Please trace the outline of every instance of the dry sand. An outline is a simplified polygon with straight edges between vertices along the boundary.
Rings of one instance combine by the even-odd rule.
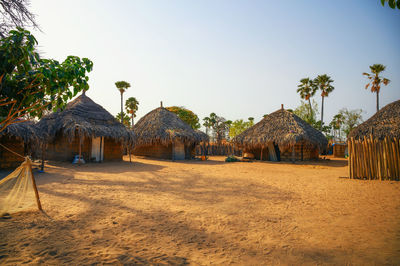
[[[34,212],[14,214],[11,219],[0,219],[0,264],[70,264],[77,265],[97,263],[128,264],[243,264],[249,265],[272,264],[348,264],[365,265],[400,264],[400,182],[363,181],[340,178],[348,175],[345,159],[301,164],[261,162],[245,163],[225,163],[222,157],[212,157],[208,162],[194,161],[175,162],[135,158],[134,162],[91,164],[76,166],[67,163],[50,165],[43,174],[35,173],[45,214]]]

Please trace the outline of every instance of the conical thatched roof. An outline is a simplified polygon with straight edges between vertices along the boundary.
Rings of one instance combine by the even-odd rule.
[[[150,112],[143,117],[135,124],[134,129],[136,136],[137,136],[136,145],[151,144],[159,143],[164,144],[169,144],[174,140],[178,140],[182,142],[192,144],[207,140],[208,136],[195,131],[192,127],[183,121],[174,113],[169,111],[166,108],[160,107]]]
[[[54,139],[57,133],[62,132],[67,138],[71,139],[75,136],[76,132],[81,136],[94,137],[108,137],[126,143],[133,143],[134,139],[134,134],[124,126],[106,110],[101,106],[96,103],[83,93],[81,96],[70,102],[64,110],[53,113],[42,118],[37,124],[39,131],[45,133],[49,136],[50,140]]]
[[[6,135],[17,137],[26,143],[33,143],[38,144],[42,139],[43,134],[39,136],[39,135],[35,126],[35,123],[32,121],[20,121],[17,123],[15,123],[8,126],[4,130],[0,132],[0,137]]]
[[[387,137],[392,138],[400,138],[400,100],[394,102],[387,105],[366,121],[352,130],[349,135],[349,138],[353,137],[356,139],[361,139],[365,137],[369,137],[371,133],[374,138],[383,139],[387,136]]]
[[[327,140],[321,132],[315,129],[296,115],[283,109],[281,109],[268,115],[259,122],[250,128],[246,130],[232,140],[240,145],[250,147],[255,146],[266,145],[270,142],[274,142],[280,146],[285,146],[292,145],[298,142],[304,141],[306,145],[317,146],[322,148],[327,145]]]

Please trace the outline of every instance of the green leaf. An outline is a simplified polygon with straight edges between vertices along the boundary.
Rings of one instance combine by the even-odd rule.
[[[393,9],[394,9],[396,5],[395,0],[389,0],[388,2],[390,7]]]
[[[382,7],[383,5],[384,7],[385,1],[386,0],[381,0]]]
[[[397,8],[400,9],[400,0],[398,0],[397,3]]]

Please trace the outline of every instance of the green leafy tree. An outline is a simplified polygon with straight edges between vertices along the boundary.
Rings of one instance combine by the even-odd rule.
[[[199,119],[197,115],[193,112],[190,110],[183,107],[173,106],[171,107],[167,107],[166,109],[178,115],[178,117],[188,124],[194,129],[199,129],[200,127]]]
[[[117,88],[120,92],[121,98],[121,113],[123,113],[123,93],[130,87],[131,87],[130,83],[129,83],[125,81],[119,81],[115,82],[115,84]],[[123,123],[122,118],[121,116],[121,123]]]
[[[317,88],[314,83],[312,79],[308,78],[304,78],[300,80],[300,84],[298,86],[297,93],[299,93],[301,98],[309,102],[309,119],[311,120],[313,116],[311,101],[311,97],[314,96],[317,90]]]
[[[319,75],[313,81],[315,85],[321,92],[322,101],[321,106],[321,130],[324,125],[323,121],[324,109],[324,98],[329,96],[329,95],[334,89],[334,87],[330,84],[333,82],[334,82],[328,75],[324,74],[323,75]]]
[[[345,132],[346,136],[347,137],[350,132],[357,126],[363,122],[362,117],[362,113],[363,111],[361,109],[349,110],[346,108],[344,108],[339,111],[339,114],[341,114],[343,118],[343,131]]]
[[[206,129],[206,133],[207,135],[209,134],[209,130],[211,127],[211,122],[209,117],[205,117],[204,119],[203,117],[203,125]]]
[[[52,59],[45,59],[41,58],[35,49],[37,42],[34,36],[29,31],[20,28],[9,32],[6,38],[0,39],[0,131],[4,130],[8,125],[18,122],[20,118],[28,116],[40,118],[46,110],[56,110],[64,108],[69,99],[73,98],[78,92],[89,89],[87,73],[92,70],[93,64],[89,59],[70,56],[62,63]]]
[[[125,106],[127,113],[131,114],[131,122],[132,128],[134,125],[134,117],[136,117],[136,111],[137,113],[139,103],[135,97],[131,97],[127,99],[125,103]]]
[[[226,132],[225,134],[227,139],[230,140],[230,136],[229,132],[230,134],[230,129],[233,122],[234,121],[228,120],[224,123],[226,123]]]
[[[121,113],[119,113],[116,115],[116,119],[120,121],[123,119],[123,125],[124,125],[129,128],[131,127],[130,121],[131,119],[127,114],[123,112],[122,114],[123,114],[121,117]]]
[[[311,105],[312,110],[311,112],[312,116],[310,118],[310,110],[309,103],[305,103],[307,102],[301,100],[301,104],[293,111],[293,113],[300,117],[300,118],[314,127],[315,127],[317,122],[316,117],[319,112],[318,111],[318,103],[314,100],[312,100]]]
[[[248,118],[248,122],[250,126],[250,127],[254,125],[254,117],[250,117]]]
[[[331,127],[334,132],[334,136],[336,136],[336,132],[338,133],[339,139],[340,141],[341,139],[341,134],[342,128],[344,121],[344,116],[342,112],[340,112],[334,116],[330,124]]]
[[[205,124],[212,128],[214,136],[218,143],[220,143],[224,137],[227,130],[227,126],[226,119],[215,114],[216,113],[211,113],[209,117],[204,118]]]
[[[381,3],[383,7],[387,1],[389,3],[387,4],[391,7],[389,8],[395,9],[397,6],[397,9],[400,9],[400,0],[381,0]]]
[[[365,89],[368,89],[371,84],[371,92],[376,93],[376,105],[377,113],[379,110],[379,94],[381,86],[383,83],[386,87],[390,82],[390,80],[386,78],[380,77],[379,74],[384,71],[386,67],[384,65],[380,64],[375,64],[371,66],[370,67],[371,73],[368,73],[364,72],[363,75],[367,76],[367,77],[370,81],[365,87]]]
[[[251,116],[248,121],[244,121],[243,119],[239,119],[232,122],[229,133],[229,136],[232,138],[240,134],[247,129],[254,125],[254,119],[250,119],[252,117]]]

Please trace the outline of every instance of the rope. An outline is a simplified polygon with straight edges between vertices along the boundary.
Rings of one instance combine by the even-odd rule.
[[[10,152],[20,157],[25,159],[25,156],[23,156],[13,151],[2,144],[0,142],[0,146],[1,146]]]

